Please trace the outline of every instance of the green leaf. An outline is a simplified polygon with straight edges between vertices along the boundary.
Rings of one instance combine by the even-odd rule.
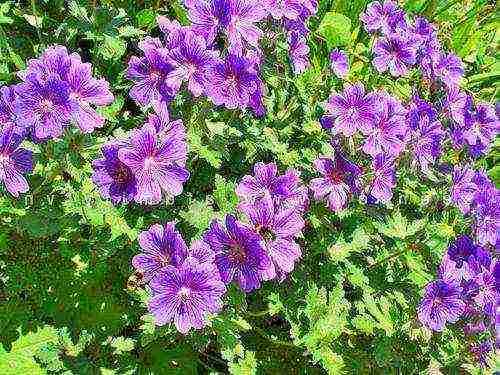
[[[351,36],[350,32],[351,26],[351,20],[347,17],[342,14],[337,13],[333,12],[330,12],[325,14],[319,26],[318,31],[326,40],[328,47],[331,48],[337,46],[341,46],[350,44]]]
[[[426,221],[425,219],[416,220],[416,221],[409,223],[406,218],[402,215],[400,211],[395,211],[390,219],[388,219],[385,223],[377,222],[373,223],[377,230],[381,233],[388,237],[393,238],[404,239],[407,237],[414,235],[425,227]]]
[[[125,54],[126,50],[126,43],[122,39],[112,36],[108,35],[104,35],[104,42],[102,46],[99,50],[102,57],[106,60],[118,60]]]
[[[238,198],[235,193],[235,183],[227,180],[223,177],[219,175],[215,175],[215,187],[213,195],[215,202],[221,211],[225,213],[230,213],[235,211],[236,206],[238,203]]]
[[[12,348],[10,352],[6,352],[0,343],[0,374],[5,375],[19,375],[23,374],[38,375],[42,375],[46,373],[34,359],[34,356],[38,354],[43,347],[51,343],[57,343],[58,339],[57,331],[53,327],[45,326],[44,328],[40,328],[35,332],[30,332],[25,335],[21,335],[21,329],[19,328],[20,337],[12,344]]]

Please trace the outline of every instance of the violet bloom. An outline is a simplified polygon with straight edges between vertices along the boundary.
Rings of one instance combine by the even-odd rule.
[[[105,198],[110,199],[113,204],[127,203],[133,200],[137,191],[136,180],[131,169],[118,159],[118,150],[122,147],[127,147],[126,143],[112,141],[102,146],[102,151],[104,158],[95,160],[92,163],[93,170],[92,179],[94,183],[99,189],[101,195]]]
[[[370,195],[380,202],[387,203],[392,199],[392,190],[396,185],[394,158],[383,154],[379,154],[373,159],[372,168],[374,176],[370,186]]]
[[[308,0],[304,1],[298,0],[263,0],[263,5],[269,12],[272,17],[277,20],[284,18],[291,20],[297,20],[300,16],[302,12],[303,7],[302,2],[308,2]]]
[[[452,53],[442,54],[437,62],[434,67],[434,71],[443,83],[448,87],[455,86],[459,84],[461,79],[464,74],[464,69],[462,61],[459,57]]]
[[[15,87],[17,96],[16,101],[16,115],[17,121],[22,127],[31,129],[32,134],[35,140],[43,141],[58,138],[62,135],[63,129],[70,124],[72,117],[72,106],[69,94],[69,87],[68,83],[61,80],[57,74],[50,74],[45,81],[35,73],[30,73],[25,78],[25,82]]]
[[[483,245],[489,244],[495,247],[497,247],[500,242],[500,190],[493,188],[491,190],[490,196],[482,202],[479,202],[476,210],[475,231],[478,242]]]
[[[262,238],[255,231],[236,220],[234,216],[230,215],[226,215],[226,228],[217,220],[213,220],[208,231],[203,236],[205,242],[207,242],[215,253],[215,263],[221,276],[222,281],[227,285],[235,279],[243,291],[248,292],[259,288],[261,284],[261,280],[268,279],[269,269],[272,265],[271,260],[262,246]]]
[[[321,173],[322,177],[311,179],[310,186],[315,200],[320,201],[326,198],[328,207],[332,211],[336,212],[342,210],[347,206],[348,200],[350,195],[359,191],[359,184],[358,180],[362,172],[361,168],[345,158],[340,152],[336,152],[334,158],[322,157],[314,161],[314,165],[317,171]]]
[[[495,109],[490,105],[486,103],[479,103],[476,107],[476,113],[472,116],[470,124],[463,129],[463,137],[470,146],[480,145],[484,146],[483,154],[486,153],[491,143],[500,130],[500,123],[496,116]]]
[[[199,34],[204,36],[209,44],[214,42],[219,32],[224,31],[227,37],[229,44],[229,51],[233,54],[242,55],[245,48],[245,43],[258,48],[258,42],[263,33],[255,24],[263,19],[267,16],[267,11],[258,0],[205,0],[199,1],[189,0],[185,0],[186,7],[188,8],[188,15],[193,25],[193,29]]]
[[[458,124],[463,127],[466,123],[466,119],[471,118],[473,100],[471,96],[464,91],[460,90],[458,86],[452,86],[447,90],[447,94],[445,102],[445,113],[454,121]]]
[[[429,173],[430,169],[429,167],[439,156],[441,152],[441,143],[445,136],[445,132],[437,118],[437,113],[428,103],[418,97],[414,97],[410,105],[407,116],[407,120],[410,130],[408,145],[411,148],[414,160],[413,163],[418,165],[425,174]]]
[[[461,297],[461,288],[453,283],[448,283],[441,280],[437,280],[430,283],[426,286],[424,296],[418,308],[418,317],[421,323],[433,330],[439,332],[443,331],[446,323],[454,323],[461,317],[465,309],[465,304]]]
[[[308,197],[307,188],[302,184],[299,173],[295,170],[287,170],[283,175],[277,176],[277,165],[274,163],[265,164],[260,162],[254,165],[254,176],[248,175],[244,176],[241,181],[236,187],[235,192],[240,198],[248,201],[252,201],[263,197],[268,194],[278,200],[280,204],[288,207],[292,207],[303,212],[307,208],[308,202]]]
[[[3,184],[9,193],[13,196],[17,198],[20,193],[24,193],[29,190],[29,186],[24,174],[32,171],[33,167],[32,152],[28,150],[19,147],[23,139],[20,135],[16,133],[14,124],[10,124],[0,129],[0,185]]]
[[[382,93],[380,96],[380,101],[382,104],[382,108],[377,114],[376,121],[368,127],[361,127],[361,131],[365,134],[366,138],[363,145],[363,151],[373,157],[381,153],[393,156],[397,156],[404,150],[404,137],[407,132],[407,128],[405,120],[406,111],[400,102],[388,94]]]
[[[168,123],[174,126],[164,128],[160,132],[151,122],[145,124],[142,128],[133,130],[130,141],[130,146],[122,148],[118,151],[118,158],[133,171],[137,181],[137,193],[134,200],[139,203],[156,204],[162,200],[162,191],[170,198],[182,193],[183,185],[189,177],[189,173],[185,168],[187,153],[187,146],[185,129],[180,122]]]
[[[470,168],[466,166],[460,168],[459,166],[455,166],[452,176],[453,184],[451,190],[451,200],[460,210],[463,214],[467,214],[470,211],[471,205],[477,191],[477,186],[473,181],[474,175],[474,171]]]
[[[177,20],[171,20],[164,16],[157,16],[156,20],[160,30],[164,36],[164,47],[170,50],[179,47],[188,32],[192,32],[192,28],[189,26],[184,26],[180,24]]]
[[[305,38],[301,37],[298,33],[294,32],[289,32],[288,35],[289,55],[293,68],[293,72],[296,74],[300,74],[304,72],[310,65],[309,60],[309,47],[306,42]]]
[[[482,269],[480,273],[475,276],[473,281],[474,285],[474,292],[472,296],[472,299],[477,306],[487,315],[491,317],[495,314],[496,303],[496,299],[499,295],[499,291],[496,290],[495,285],[495,280],[494,276],[492,272],[494,267],[492,264],[491,267]]]
[[[91,133],[96,128],[104,126],[105,119],[95,111],[95,107],[107,106],[113,102],[114,98],[110,91],[108,82],[104,79],[97,79],[93,77],[91,64],[82,62],[80,56],[76,53],[68,54],[66,47],[57,45],[47,48],[39,59],[34,60],[30,60],[26,71],[19,72],[19,76],[26,81],[29,74],[36,74],[38,78],[43,81],[48,80],[51,75],[56,75],[64,82],[68,84],[69,97],[71,104],[71,114],[76,124],[83,133]]]
[[[188,258],[193,258],[199,263],[214,263],[215,259],[215,254],[208,244],[201,240],[195,240],[191,245],[188,251]]]
[[[414,21],[414,25],[411,29],[411,34],[417,38],[420,45],[424,44],[428,42],[437,38],[437,30],[436,26],[432,24],[424,17],[415,17]]]
[[[330,53],[331,70],[332,69],[334,73],[338,78],[343,79],[347,76],[349,69],[349,65],[348,58],[346,54],[343,50],[335,49]]]
[[[262,4],[260,0],[229,0],[230,8],[230,20],[225,30],[229,44],[229,52],[238,55],[242,55],[245,49],[247,44],[257,49],[259,41],[263,33],[255,24],[267,17],[268,12]]]
[[[389,71],[391,75],[397,77],[407,75],[408,71],[416,62],[416,51],[414,42],[398,34],[394,34],[385,38],[381,38],[377,39],[373,46],[373,52],[375,56],[372,61],[373,65],[379,73]]]
[[[488,367],[488,361],[490,354],[493,350],[493,346],[491,340],[486,340],[478,344],[471,345],[469,349],[471,354],[472,354],[481,367],[485,368]]]
[[[213,66],[208,76],[209,84],[207,88],[207,94],[216,105],[224,105],[229,109],[234,109],[238,108],[244,110],[249,104],[252,96],[258,89],[260,80],[254,71],[253,67],[248,60],[244,57],[233,55],[228,55],[225,60]]]
[[[139,233],[138,240],[140,247],[144,252],[134,256],[132,260],[132,265],[138,270],[143,273],[144,280],[148,282],[158,275],[160,270],[165,267],[170,265],[175,267],[179,267],[188,255],[188,251],[185,243],[181,235],[175,227],[175,222],[169,222],[164,225],[157,224],[151,225],[147,231],[143,231]]]
[[[128,64],[127,73],[127,78],[135,82],[129,93],[131,97],[140,105],[145,106],[155,100],[162,101],[170,101],[174,95],[173,89],[167,84],[166,79],[168,75],[172,70],[168,55],[168,50],[162,44],[158,38],[147,38],[139,43],[139,47],[144,53],[143,57],[132,56]]]
[[[483,267],[489,267],[491,262],[491,258],[488,252],[483,248],[473,243],[472,238],[461,234],[448,248],[447,253],[450,260],[454,262],[456,268],[455,273],[458,271],[466,281],[473,278],[476,274],[480,272]]]
[[[178,331],[183,334],[187,334],[191,328],[202,329],[207,323],[207,317],[209,313],[215,314],[222,309],[222,298],[226,291],[226,287],[222,282],[215,266],[210,263],[199,263],[189,258],[178,268],[171,266],[164,267],[159,274],[150,284],[154,294],[148,303],[149,311],[154,315],[156,325],[162,326],[173,321]]]
[[[270,195],[265,195],[264,197],[253,202],[243,202],[238,207],[248,218],[257,233],[263,238],[264,248],[272,261],[272,265],[267,272],[265,279],[271,279],[277,276],[282,280],[284,276],[292,271],[295,263],[301,255],[301,251],[299,245],[293,240],[303,228],[305,223],[300,213],[292,208],[287,208],[275,202]]]
[[[4,127],[16,124],[15,109],[15,95],[14,86],[0,86],[0,130]],[[22,130],[19,134],[23,134]]]
[[[218,61],[218,52],[207,49],[206,41],[202,36],[198,35],[191,31],[187,31],[184,38],[180,43],[179,46],[169,51],[168,55],[169,61],[173,69],[166,77],[166,83],[176,93],[179,89],[184,81],[188,83],[188,90],[195,96],[199,96],[203,93],[204,88],[207,84],[207,74],[211,66],[215,65]]]
[[[385,34],[391,34],[394,30],[394,25],[398,22],[402,15],[401,10],[395,2],[388,0],[382,4],[378,1],[374,1],[369,4],[368,5],[365,12],[360,15],[359,19],[364,25],[366,32],[373,33],[379,31]]]
[[[357,83],[353,85],[346,84],[342,94],[333,94],[325,105],[326,114],[325,118],[333,120],[332,131],[336,134],[341,133],[348,137],[354,135],[359,128],[368,128],[374,124],[376,120],[376,113],[380,105],[378,96],[373,93],[365,94],[365,90],[362,83]]]
[[[195,0],[185,0],[184,2],[188,12],[188,16],[192,24],[193,30],[198,34],[204,36],[208,44],[212,44],[216,39],[219,32],[229,24],[230,18],[230,0],[203,0],[199,1]]]

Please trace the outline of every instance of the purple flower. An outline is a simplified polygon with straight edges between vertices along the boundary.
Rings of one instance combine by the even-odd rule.
[[[193,258],[199,263],[214,263],[215,259],[215,254],[208,244],[201,240],[195,240],[191,245],[188,251],[188,258]]]
[[[414,21],[414,25],[411,29],[411,34],[418,39],[420,45],[422,45],[437,38],[437,30],[436,26],[432,24],[424,17],[415,17]]]
[[[470,346],[470,352],[474,357],[481,367],[485,368],[489,366],[488,365],[489,356],[493,349],[493,346],[491,340],[486,340],[478,344],[474,344]]]
[[[292,20],[297,20],[300,16],[302,12],[303,7],[302,3],[308,1],[294,0],[263,0],[263,5],[269,12],[272,17],[277,20],[281,20],[282,18],[286,18]]]
[[[396,185],[394,159],[384,154],[380,154],[373,159],[372,168],[374,176],[370,186],[370,195],[382,203],[388,203],[392,197],[392,190]]]
[[[132,260],[132,264],[135,268],[143,273],[144,280],[148,282],[158,275],[160,270],[165,267],[170,265],[175,267],[179,267],[188,255],[188,251],[185,243],[181,235],[175,227],[175,222],[170,222],[163,225],[155,224],[150,226],[149,230],[140,232],[138,237],[138,241],[143,253],[134,256]]]
[[[470,118],[472,113],[472,103],[473,105],[472,97],[465,92],[460,90],[458,86],[452,86],[447,90],[447,94],[445,102],[445,113],[454,121],[458,124],[463,127],[466,123],[466,119]]]
[[[471,238],[465,235],[461,235],[449,246],[447,251],[450,258],[452,260],[455,262],[458,268],[462,267],[464,263],[472,264],[472,262],[476,262],[483,266],[489,266],[491,259],[488,252],[486,251],[480,246],[475,245]]]
[[[229,50],[231,54],[242,55],[247,43],[253,47],[258,47],[258,42],[263,32],[254,24],[264,19],[267,15],[267,10],[261,5],[259,0],[204,0],[200,1],[186,0],[185,3],[188,9],[188,14],[194,29],[199,34],[205,36],[209,44],[213,43],[220,31],[225,31],[229,44]]]
[[[458,85],[461,79],[464,74],[464,69],[463,64],[459,57],[452,53],[442,54],[441,55],[434,67],[434,72],[446,86],[450,87]]]
[[[145,106],[155,100],[162,101],[170,101],[174,95],[174,91],[167,83],[166,79],[168,75],[172,70],[168,55],[168,50],[162,44],[158,38],[147,38],[139,43],[139,47],[144,53],[143,57],[132,56],[128,63],[127,78],[134,81],[134,84],[130,91],[130,96],[139,104]]]
[[[451,201],[460,209],[463,214],[467,214],[470,210],[471,204],[474,198],[477,191],[477,186],[473,181],[474,175],[474,171],[470,168],[466,166],[460,168],[459,166],[455,166],[452,176],[453,184],[451,190]]]
[[[67,74],[67,81],[69,84],[70,99],[72,100],[72,114],[75,121],[78,126],[83,133],[91,133],[96,128],[104,126],[105,119],[97,113],[94,107],[100,107],[109,105],[115,100],[110,91],[108,82],[104,79],[95,79],[92,75],[92,66],[88,63],[82,63],[80,56],[76,54],[70,55],[71,65]]]
[[[170,20],[164,16],[157,16],[156,20],[161,32],[164,34],[164,46],[169,50],[179,47],[185,38],[186,34],[193,31],[193,28],[189,26],[184,26],[180,24],[177,20]]]
[[[0,89],[0,131],[4,127],[15,124],[16,123],[15,110],[15,95],[14,86],[2,86]],[[19,133],[22,134],[22,132]]]
[[[97,79],[92,76],[92,68],[91,64],[82,62],[80,56],[75,53],[69,54],[65,46],[54,45],[46,49],[40,58],[29,62],[27,70],[19,73],[19,76],[25,81],[29,79],[28,76],[35,74],[39,80],[44,81],[50,79],[50,75],[57,75],[61,80],[69,85],[68,89],[71,106],[71,114],[77,125],[83,133],[91,133],[95,128],[102,127],[105,121],[103,117],[96,112],[95,107],[99,107],[108,105],[112,103],[114,98],[110,91],[108,82],[104,79]]]
[[[414,164],[418,165],[425,174],[429,173],[429,167],[439,156],[441,152],[441,143],[445,136],[445,132],[437,118],[437,114],[430,104],[421,99],[416,95],[410,104],[406,119],[410,129],[408,144],[411,148],[414,160]]]
[[[349,69],[349,65],[348,58],[346,54],[343,50],[335,49],[330,53],[331,70],[332,69],[334,73],[338,78],[343,79],[347,76]]]
[[[244,57],[233,55],[228,55],[225,60],[213,66],[209,74],[208,79],[210,83],[207,89],[207,94],[216,105],[224,105],[229,109],[234,109],[238,108],[244,110],[250,103],[252,95],[258,90],[260,80],[249,61]]]
[[[373,33],[379,31],[385,34],[391,34],[394,30],[395,25],[401,22],[401,17],[404,18],[404,14],[395,2],[388,0],[382,4],[378,1],[371,2],[367,7],[365,12],[360,15],[360,20],[364,25],[366,32]]]
[[[295,261],[301,256],[301,251],[299,245],[293,240],[300,232],[305,224],[301,214],[294,209],[285,207],[274,201],[270,195],[265,195],[264,197],[253,202],[243,202],[238,207],[248,218],[257,233],[259,233],[263,240],[264,248],[272,261],[272,265],[267,272],[265,279],[271,279],[277,276],[281,279],[293,270]]]
[[[476,212],[475,229],[477,240],[482,245],[490,244],[496,247],[500,242],[500,191],[494,188],[489,191],[491,192],[486,200],[479,203]]]
[[[168,55],[169,61],[173,69],[166,77],[166,81],[167,85],[177,92],[185,80],[188,84],[188,88],[194,96],[199,96],[203,93],[204,88],[207,84],[207,74],[210,68],[218,62],[218,53],[208,49],[204,38],[191,31],[187,31],[184,38],[177,47],[169,51]]]
[[[496,290],[495,285],[495,279],[493,273],[493,264],[491,268],[485,268],[479,273],[475,276],[474,281],[475,290],[472,299],[477,306],[486,314],[489,316],[493,316],[495,313],[495,307],[496,299],[499,295],[499,291]]]
[[[2,183],[10,194],[17,198],[20,193],[26,193],[29,189],[28,183],[23,174],[33,171],[32,152],[28,150],[18,147],[24,138],[15,132],[15,127],[12,123],[0,129],[0,183]]]
[[[130,140],[130,145],[119,150],[118,155],[120,161],[129,167],[135,175],[137,182],[137,193],[135,197],[137,203],[156,204],[162,200],[162,191],[169,197],[174,197],[182,193],[183,185],[189,177],[189,173],[185,168],[187,153],[187,146],[185,129],[180,121],[171,122],[167,119],[162,122],[167,124],[165,128],[159,130],[154,124],[154,120],[147,123],[141,128],[133,131]],[[164,109],[157,114],[168,113],[165,103],[163,103]]]
[[[151,287],[154,293],[148,304],[149,311],[154,315],[156,325],[164,325],[173,321],[178,331],[186,335],[191,328],[200,329],[206,325],[206,318],[209,313],[215,314],[222,309],[222,298],[226,290],[214,265],[210,263],[199,263],[189,258],[178,268],[168,266],[162,269],[160,273],[151,283]]]
[[[288,35],[289,55],[292,63],[294,74],[300,74],[306,70],[310,66],[309,59],[309,48],[306,42],[305,38],[301,37],[297,32],[289,32]]]
[[[464,127],[462,132],[464,140],[471,146],[482,145],[481,152],[482,154],[486,154],[492,141],[498,133],[500,129],[500,123],[497,118],[494,108],[490,105],[486,103],[479,103],[476,107],[476,111],[471,119],[471,123]]]
[[[363,151],[373,157],[381,153],[386,153],[387,155],[398,156],[403,150],[405,145],[403,139],[407,132],[407,128],[405,120],[406,111],[399,101],[386,93],[380,94],[380,101],[382,104],[381,112],[377,113],[376,121],[367,127],[361,127],[361,131],[367,136],[363,145]]]
[[[365,90],[362,83],[358,83],[353,85],[346,85],[342,94],[333,94],[325,105],[325,109],[327,113],[326,118],[334,121],[332,131],[336,134],[341,133],[348,137],[354,135],[359,128],[368,128],[374,124],[376,120],[376,111],[380,107],[379,98],[373,93],[365,95]]]
[[[414,42],[398,34],[394,34],[394,35],[384,38],[377,39],[373,46],[373,52],[375,56],[372,61],[373,64],[377,71],[381,73],[388,70],[395,77],[407,75],[408,69],[416,63],[416,51]]]
[[[53,138],[59,138],[62,134],[64,127],[71,123],[72,106],[69,94],[69,87],[68,83],[61,80],[57,74],[50,74],[46,80],[42,80],[40,76],[35,73],[31,73],[26,76],[25,82],[15,87],[17,96],[16,101],[16,116],[18,124],[22,127],[31,129],[33,137],[37,140],[44,141]]]
[[[262,237],[250,228],[237,221],[235,217],[231,215],[226,215],[226,230],[218,220],[213,220],[208,231],[204,235],[204,241],[207,242],[215,253],[215,261],[223,282],[228,285],[235,279],[243,291],[248,292],[259,288],[261,284],[261,280],[268,278],[269,268],[272,267],[272,263],[268,255],[262,246]]]
[[[206,38],[208,44],[212,44],[216,39],[220,30],[228,26],[231,17],[230,14],[230,4],[231,0],[203,0],[199,1],[195,0],[185,0],[184,3],[188,10],[188,16],[192,24],[192,28],[197,34],[202,35]]]
[[[328,207],[332,211],[339,211],[343,209],[347,206],[349,196],[359,191],[359,184],[358,180],[362,172],[361,168],[345,158],[341,152],[336,152],[334,158],[322,157],[314,161],[314,165],[317,171],[321,173],[322,177],[312,179],[310,183],[310,188],[313,192],[314,199],[318,201],[322,200],[326,198]]]
[[[437,280],[430,283],[426,286],[424,296],[418,308],[418,317],[421,323],[435,331],[442,332],[447,322],[452,323],[456,322],[462,315],[465,308],[465,304],[461,299],[461,288],[453,283],[448,283],[441,280]]]
[[[119,160],[118,155],[118,150],[122,147],[127,147],[126,143],[112,141],[106,144],[102,147],[103,159],[98,159],[93,161],[92,166],[94,170],[92,177],[93,182],[97,185],[101,194],[105,198],[109,198],[113,204],[127,203],[133,200],[137,191],[136,180],[131,169]]]
[[[241,198],[248,201],[252,201],[263,197],[268,194],[279,201],[279,203],[285,206],[294,208],[298,210],[303,211],[307,208],[308,200],[307,188],[301,184],[300,175],[296,170],[289,170],[279,177],[277,174],[277,167],[275,163],[266,164],[259,162],[254,165],[254,176],[247,175],[243,177],[241,181],[237,186],[235,190],[236,194]]]

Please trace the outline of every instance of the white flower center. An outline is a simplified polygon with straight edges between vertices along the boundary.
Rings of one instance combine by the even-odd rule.
[[[43,99],[40,104],[41,110],[44,112],[49,112],[53,107],[53,103],[51,100],[47,99]]]
[[[189,288],[182,286],[177,293],[178,297],[182,299],[182,300],[186,300],[190,295],[191,294],[191,290]]]

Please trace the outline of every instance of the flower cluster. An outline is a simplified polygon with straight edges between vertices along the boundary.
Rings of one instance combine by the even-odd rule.
[[[149,285],[153,293],[148,305],[150,311],[155,317],[156,325],[164,325],[173,321],[179,332],[185,334],[192,328],[200,329],[206,325],[208,313],[218,313],[222,307],[222,298],[226,291],[225,287],[214,264],[214,254],[206,244],[201,242],[196,242],[188,249],[184,240],[175,227],[175,223],[171,222],[164,225],[154,224],[148,230],[139,233],[138,242],[144,252],[135,256],[132,261],[133,266],[142,273],[144,279]]]
[[[181,120],[170,121],[168,109],[165,102],[153,101],[153,106],[155,113],[149,115],[148,121],[141,128],[133,130],[128,140],[111,140],[102,147],[103,159],[94,160],[92,180],[98,186],[103,197],[111,200],[113,204],[126,203],[132,201],[152,205],[159,203],[163,197],[172,198],[182,193],[184,184],[188,179],[190,175],[186,168],[187,152],[186,132]]]
[[[390,201],[395,183],[395,161],[405,148],[408,125],[406,120],[407,110],[400,101],[385,92],[376,92],[366,93],[363,83],[346,84],[343,93],[334,93],[329,99],[325,106],[326,113],[321,120],[324,128],[330,129],[334,136],[342,135],[351,138],[361,132],[363,140],[361,150],[372,158],[372,176],[371,181],[366,188],[366,195],[384,203]],[[345,193],[336,205],[329,202],[329,208],[335,211],[345,208],[347,193],[362,190],[358,183],[361,169],[350,162],[346,163],[340,145],[336,145],[336,160],[327,170],[321,166],[322,162],[318,160],[315,164],[316,169],[325,176],[329,175],[330,180],[340,182]],[[314,190],[318,191],[317,181],[310,187]],[[322,194],[315,194],[319,199]],[[346,175],[351,181],[345,179]],[[357,187],[353,186],[356,181]]]
[[[148,37],[138,45],[143,53],[141,57],[133,56],[129,61],[127,75],[134,83],[129,95],[140,105],[145,106],[156,100],[170,102],[185,84],[194,97],[205,95],[216,105],[223,105],[229,109],[252,109],[256,116],[262,116],[265,112],[262,100],[264,86],[259,75],[263,57],[259,42],[264,34],[257,24],[270,15],[274,18],[281,21],[288,32],[288,39],[292,64],[296,73],[302,72],[308,65],[308,48],[304,38],[308,31],[305,25],[306,19],[316,11],[316,3],[312,0],[301,1],[249,0],[205,0],[201,1],[185,0],[185,4],[191,25],[183,26],[162,16],[158,17],[157,22],[163,34],[163,39]]]
[[[294,269],[295,263],[301,256],[301,249],[295,241],[304,226],[303,212],[308,208],[307,190],[301,183],[298,173],[290,169],[283,175],[277,176],[277,166],[273,163],[267,164],[257,163],[254,168],[255,176],[245,176],[236,189],[236,193],[242,199],[237,209],[246,216],[247,224],[241,221],[231,214],[226,214],[224,223],[215,218],[201,240],[194,241],[189,249],[172,221],[163,226],[156,224],[140,234],[138,240],[143,252],[133,257],[132,264],[142,275],[144,281],[148,283],[153,293],[149,303],[149,309],[159,326],[174,321],[179,332],[186,334],[191,327],[199,329],[207,324],[207,314],[220,312],[227,285],[235,281],[245,293],[260,288],[262,281],[276,278],[281,281]]]
[[[74,122],[82,133],[90,133],[104,125],[105,119],[95,109],[111,104],[114,98],[109,89],[109,83],[104,79],[93,78],[91,65],[81,61],[81,57],[75,53],[69,54],[64,46],[55,45],[47,48],[38,59],[33,59],[28,62],[26,70],[17,73],[22,82],[14,85],[0,87],[0,180],[14,197],[29,190],[28,184],[23,174],[33,170],[32,152],[18,147],[26,137],[38,143],[61,137],[65,128]]]
[[[459,57],[452,53],[443,50],[437,36],[437,28],[423,17],[416,17],[411,23],[407,18],[405,12],[393,2],[389,0],[382,4],[376,1],[369,4],[366,11],[360,17],[368,33],[380,33],[373,46],[374,59],[373,64],[379,72],[389,70],[392,75],[397,76],[407,75],[410,68],[417,67],[425,79],[431,82],[433,87],[444,88],[446,100],[444,104],[443,113],[451,122],[450,134],[454,147],[460,148],[467,144],[472,155],[476,157],[487,153],[495,136],[500,131],[500,126],[494,108],[486,103],[479,103],[475,105],[471,96],[460,89],[459,84],[464,74],[464,66]]]
[[[453,184],[451,190],[451,200],[460,210],[464,214],[470,215],[473,219],[474,230],[477,240],[482,245],[489,245],[497,247],[500,243],[500,192],[486,174],[483,170],[475,171],[468,166],[460,167],[456,166],[452,174]]]
[[[417,17],[411,23],[404,11],[391,1],[383,3],[374,0],[360,17],[368,33],[378,33],[373,48],[374,55],[373,64],[378,72],[388,70],[395,76],[406,75],[411,67],[417,67],[425,80],[432,80],[431,91],[426,96],[435,97],[438,105],[434,106],[429,102],[421,98],[416,88],[413,96],[408,103],[403,103],[388,93],[378,90],[367,93],[362,82],[345,84],[343,92],[333,92],[324,106],[325,113],[321,120],[322,126],[333,134],[335,146],[335,158],[322,157],[313,164],[323,178],[312,180],[311,188],[317,201],[328,196],[328,207],[333,211],[344,209],[351,193],[358,194],[367,202],[388,203],[392,197],[392,191],[396,184],[396,167],[404,152],[409,153],[412,167],[428,176],[433,174],[432,167],[438,160],[447,141],[457,149],[467,145],[471,154],[476,157],[487,153],[500,129],[500,123],[493,107],[485,103],[474,104],[472,97],[460,89],[458,85],[464,72],[460,59],[451,53],[443,52],[437,38],[437,29],[423,17]],[[341,143],[344,136],[350,143],[371,157],[371,166],[366,168],[367,174],[362,176],[362,169],[346,159]],[[333,72],[340,78],[344,78],[348,71],[348,60],[343,51],[333,50],[330,56]],[[478,213],[485,212],[483,216],[490,216],[496,201],[495,195],[490,195],[479,208]]]
[[[438,271],[438,279],[428,284],[425,289],[424,296],[418,308],[418,319],[426,326],[435,331],[441,332],[447,323],[454,323],[463,318],[462,327],[465,335],[471,337],[471,341],[483,340],[478,344],[472,344],[470,350],[480,364],[486,366],[488,355],[492,351],[491,335],[495,335],[495,323],[498,318],[499,312],[497,307],[500,300],[500,262],[492,256],[486,248],[474,243],[470,237],[463,235],[457,238],[449,247],[443,258]],[[491,338],[484,339],[485,335]]]

